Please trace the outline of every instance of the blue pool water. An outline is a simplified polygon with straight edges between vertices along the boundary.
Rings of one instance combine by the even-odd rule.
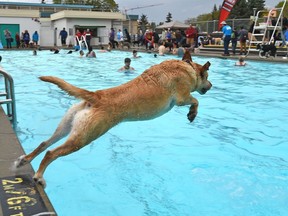
[[[103,136],[78,152],[56,160],[48,168],[44,176],[47,182],[46,191],[59,216],[131,216],[247,216],[288,216],[288,131],[287,127],[288,117],[288,86],[288,64],[283,64],[248,61],[247,67],[234,67],[234,60],[225,60],[216,58],[192,57],[195,62],[204,64],[208,59],[211,63],[209,79],[214,87],[205,95],[193,94],[199,101],[199,112],[194,122],[190,124],[186,117],[189,107],[175,107],[168,113],[154,120],[138,122],[126,122],[116,126]],[[136,73],[128,75],[116,72],[123,64],[123,58],[133,56],[130,52],[97,53],[97,59],[78,58],[78,54],[67,55],[62,50],[58,56],[44,50],[32,57],[32,51],[17,51],[13,52],[2,52],[2,66],[14,77],[17,103],[18,126],[17,134],[26,152],[30,152],[51,135],[65,112],[76,100],[62,92],[54,85],[40,81],[38,77],[42,75],[54,75],[80,87],[92,90],[102,89],[118,85],[132,79],[145,69],[164,60],[177,57],[169,56],[154,58],[153,54],[141,53],[142,58],[132,60],[132,66],[136,68]],[[32,162],[33,168],[38,169],[43,153]]]

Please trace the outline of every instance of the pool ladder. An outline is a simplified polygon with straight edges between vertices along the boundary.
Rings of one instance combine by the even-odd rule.
[[[6,104],[7,108],[7,113],[6,113],[9,119],[12,124],[14,129],[15,129],[17,124],[16,109],[15,99],[14,88],[14,82],[12,77],[6,72],[2,69],[0,67],[0,76],[1,74],[4,78],[5,91],[4,92],[0,91],[0,105],[5,104]],[[5,97],[3,100],[2,97]]]

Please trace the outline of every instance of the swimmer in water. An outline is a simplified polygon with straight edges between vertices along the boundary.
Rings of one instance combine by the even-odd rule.
[[[138,54],[137,50],[133,50],[132,55],[133,53],[133,58],[140,58],[142,56],[138,56]]]
[[[81,50],[79,52],[80,57],[83,57],[84,56],[84,52],[85,51]]]
[[[122,72],[133,72],[135,69],[134,68],[130,66],[131,60],[130,58],[125,58],[124,63],[126,64],[117,71]]]
[[[235,66],[245,66],[246,64],[243,57],[241,56],[240,55],[238,62],[235,63]]]

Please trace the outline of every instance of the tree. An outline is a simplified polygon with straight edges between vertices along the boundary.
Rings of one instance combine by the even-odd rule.
[[[219,9],[218,11],[217,7],[215,3],[211,14],[212,18],[212,20],[217,20],[219,17]]]
[[[265,0],[249,0],[248,3],[248,10],[250,13],[250,15],[253,15],[253,8],[256,8],[256,11],[263,10],[265,9]]]
[[[256,8],[256,11],[263,10],[265,9],[265,0],[238,0],[236,4],[234,6],[230,14],[229,15],[229,19],[242,18],[249,18],[249,17],[254,15],[254,9],[252,8]]]
[[[167,23],[172,21],[172,15],[169,11],[168,14],[166,17],[166,21],[165,22]]]
[[[139,27],[142,31],[143,32],[146,30],[148,25],[149,25],[148,18],[146,15],[142,14],[138,23],[138,29]]]
[[[229,17],[230,19],[241,18],[245,18],[250,17],[249,13],[251,12],[249,12],[248,3],[247,4],[246,0],[238,0],[236,4],[234,6],[230,14],[229,13]]]
[[[154,30],[155,30],[156,26],[156,23],[155,22],[151,22],[150,25],[151,29]]]
[[[288,17],[288,5],[286,2],[286,4],[283,11],[283,15],[284,17]],[[284,1],[282,1],[278,3],[275,7],[276,8],[282,8],[283,7]]]

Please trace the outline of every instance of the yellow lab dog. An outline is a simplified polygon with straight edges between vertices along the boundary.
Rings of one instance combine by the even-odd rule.
[[[152,119],[162,115],[167,112],[175,105],[180,106],[187,105],[191,105],[187,117],[192,122],[197,115],[198,101],[189,94],[194,91],[204,94],[213,86],[207,79],[208,75],[207,71],[211,63],[208,62],[203,66],[193,62],[189,52],[187,51],[182,60],[167,60],[146,70],[140,75],[134,79],[126,83],[119,86],[103,90],[99,90],[94,92],[79,88],[72,85],[59,78],[50,76],[43,76],[39,78],[43,81],[53,83],[70,95],[83,100],[83,101],[71,107],[63,118],[53,135],[47,140],[43,142],[30,154],[21,156],[14,162],[17,168],[30,162],[38,155],[45,150],[51,145],[69,134],[68,139],[60,146],[47,152],[38,169],[34,176],[34,180],[38,183],[44,186],[46,185],[43,174],[48,165],[57,158],[71,153],[77,151],[105,133],[111,128],[121,122],[126,121],[135,121]]]

